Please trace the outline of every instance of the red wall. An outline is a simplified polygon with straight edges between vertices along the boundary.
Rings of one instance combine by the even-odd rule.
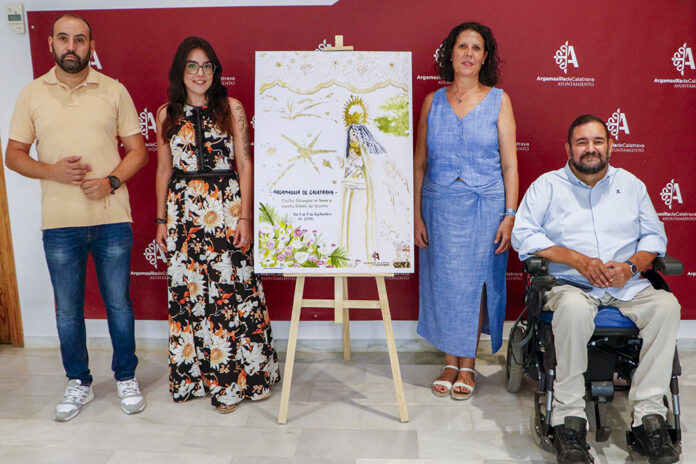
[[[339,33],[357,50],[412,51],[415,122],[424,96],[442,85],[433,69],[433,54],[452,26],[470,19],[488,25],[495,34],[503,61],[501,86],[511,97],[516,118],[521,196],[529,184],[541,173],[561,167],[565,161],[563,145],[569,123],[584,112],[618,120],[612,164],[635,173],[646,183],[655,207],[664,219],[669,241],[669,252],[684,262],[685,274],[667,280],[682,303],[684,319],[696,319],[696,247],[692,241],[696,216],[696,186],[690,174],[696,165],[696,71],[692,52],[696,49],[696,3],[690,0],[615,2],[589,0],[582,2],[550,2],[543,0],[464,1],[342,0],[330,7],[247,7],[78,11],[92,24],[98,60],[94,67],[126,85],[142,118],[151,161],[129,184],[134,221],[135,239],[132,261],[132,295],[137,319],[167,319],[165,263],[160,259],[151,264],[143,253],[154,238],[155,224],[154,176],[156,164],[154,120],[151,115],[166,99],[168,69],[179,41],[189,35],[199,35],[211,41],[220,57],[230,94],[241,100],[251,117],[253,113],[254,52],[258,50],[312,50]],[[46,43],[56,12],[29,12],[28,17],[34,74],[38,77],[54,65]],[[417,274],[389,280],[388,289],[394,319],[417,319]],[[263,279],[272,319],[289,319],[294,281],[271,275]],[[515,318],[521,308],[522,284],[518,257],[511,251],[508,269],[508,318]],[[89,276],[86,316],[97,319],[105,315],[92,271]],[[351,279],[350,298],[377,298],[374,283],[366,279]],[[310,279],[307,297],[331,297],[332,287],[328,279]],[[554,58],[566,41],[572,47],[565,73]],[[303,319],[331,319],[330,310],[305,309]],[[685,43],[684,58],[684,71],[679,71],[672,59]],[[378,311],[366,310],[351,316],[356,319],[379,319]],[[551,77],[570,79],[563,82],[542,79]],[[677,187],[668,192],[671,180]],[[672,199],[670,208],[662,198]]]

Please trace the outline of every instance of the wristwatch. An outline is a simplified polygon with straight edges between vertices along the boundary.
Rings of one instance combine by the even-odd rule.
[[[638,269],[636,265],[629,260],[626,260],[625,263],[629,265],[630,272],[632,273],[632,276],[634,276],[638,273]]]
[[[121,186],[121,182],[119,178],[115,176],[111,175],[110,175],[106,177],[110,184],[111,188],[111,194],[114,194],[117,189]]]

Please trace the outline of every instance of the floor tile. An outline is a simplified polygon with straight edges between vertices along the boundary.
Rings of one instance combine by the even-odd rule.
[[[517,433],[461,431],[445,432],[418,431],[418,441],[421,458],[442,459],[470,459],[474,462],[485,459],[492,460],[514,459],[520,462],[532,459],[543,460],[547,458],[540,449],[535,446],[527,433]]]
[[[287,424],[282,425],[278,423],[279,404],[266,402],[250,405],[254,410],[245,424],[249,427],[261,427],[282,430],[290,429],[319,428],[327,429],[340,428],[358,429],[360,425],[360,406],[338,402],[295,402],[291,401],[288,408],[288,415]]]
[[[116,452],[105,464],[134,464],[138,463],[157,464],[228,464],[232,461],[233,452],[226,455],[211,455],[204,453],[163,453],[141,452]]]
[[[62,390],[59,396],[40,396],[38,395],[30,396],[14,394],[3,394],[0,400],[0,418],[32,418],[48,407],[53,411],[56,403],[62,396]],[[52,411],[49,418],[53,417]]]
[[[267,428],[239,427],[223,426],[214,427],[210,426],[194,426],[185,430],[176,449],[188,453],[201,452],[219,454],[224,454],[228,450],[232,450],[237,454],[243,454],[247,456],[278,457],[290,457],[294,456],[300,440],[300,431],[285,428],[278,430]]]
[[[114,453],[110,450],[85,450],[65,449],[57,447],[44,447],[8,446],[0,446],[0,461],[4,464],[23,464],[27,463],[36,464],[73,464],[77,463],[84,464],[111,464],[110,459]],[[131,464],[139,461],[132,461],[128,464]]]
[[[291,458],[285,457],[281,458],[269,457],[261,457],[255,456],[249,457],[239,456],[232,459],[229,464],[251,464],[249,463],[258,464],[355,464],[355,459],[339,459],[331,458],[327,459],[315,458]]]
[[[27,447],[31,448],[50,447],[54,447],[62,445],[70,436],[72,432],[71,428],[66,426],[66,424],[58,423],[52,420],[48,421],[25,419],[0,419],[0,448],[9,447]]]
[[[339,458],[384,457],[414,458],[418,458],[418,443],[416,431],[352,430],[305,430],[302,433],[300,442],[297,451],[297,456],[310,457]]]

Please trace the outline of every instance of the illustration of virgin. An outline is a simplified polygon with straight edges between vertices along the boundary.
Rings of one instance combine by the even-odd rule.
[[[341,235],[341,245],[352,259],[360,259],[365,262],[376,260],[375,237],[375,204],[373,182],[373,156],[387,152],[384,148],[375,138],[367,127],[368,117],[368,110],[364,101],[360,97],[351,96],[344,108],[344,122],[347,129],[347,141],[345,158],[343,162],[344,172],[342,200]]]

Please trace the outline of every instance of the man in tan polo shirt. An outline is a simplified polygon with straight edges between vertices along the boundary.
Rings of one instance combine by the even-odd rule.
[[[146,405],[134,374],[138,361],[135,354],[134,319],[129,293],[130,257],[132,242],[131,216],[128,193],[125,184],[148,160],[135,105],[124,86],[88,66],[94,46],[91,28],[85,19],[66,13],[54,22],[48,44],[57,64],[49,72],[27,85],[18,97],[11,122],[6,157],[7,167],[27,177],[40,179],[42,192],[42,228],[44,248],[55,296],[57,325],[63,362],[68,381],[63,399],[56,407],[55,416],[56,421],[67,421],[76,416],[82,407],[94,398],[88,360],[84,314],[85,277],[88,254],[92,254],[101,294],[107,310],[107,319],[113,347],[112,365],[123,412],[133,414],[142,411]],[[125,156],[121,159],[118,149],[118,137],[125,147]],[[31,145],[36,141],[37,161],[29,155]]]

